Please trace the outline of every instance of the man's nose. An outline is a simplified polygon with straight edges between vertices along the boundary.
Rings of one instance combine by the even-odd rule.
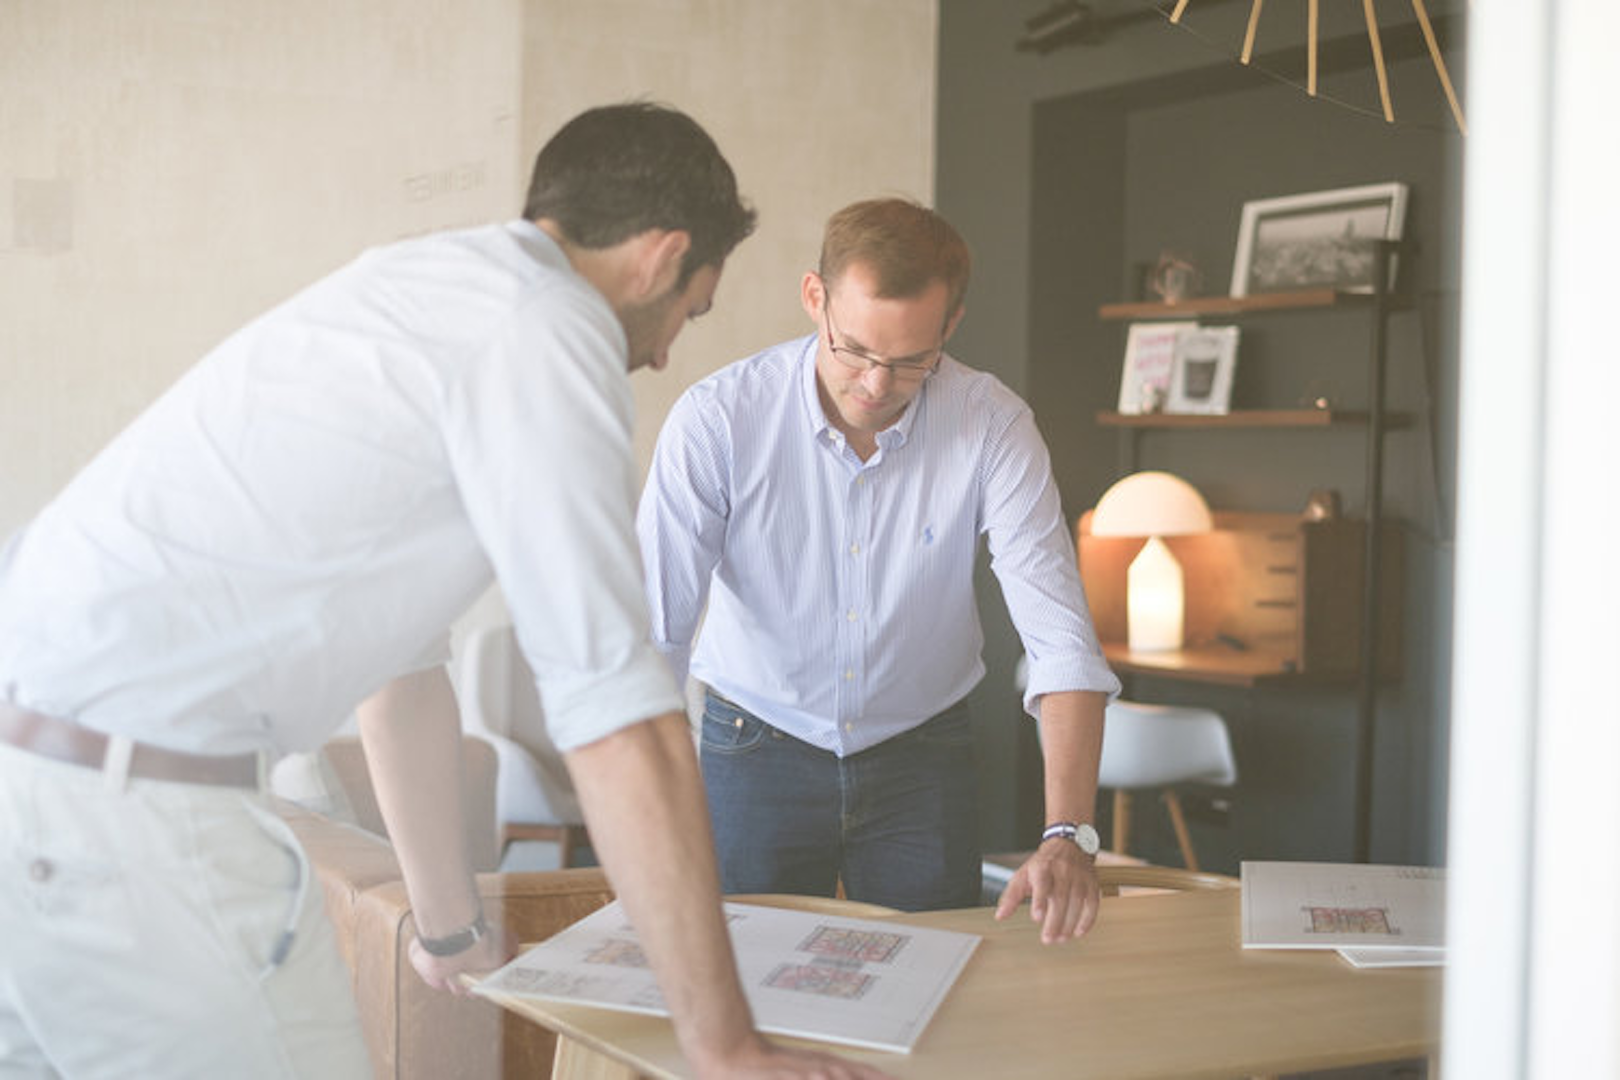
[[[882,390],[886,390],[892,383],[894,377],[892,369],[886,366],[878,364],[871,364],[863,375],[863,379],[869,387]]]

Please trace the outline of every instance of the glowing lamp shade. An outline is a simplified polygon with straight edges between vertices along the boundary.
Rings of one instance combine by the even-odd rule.
[[[1160,471],[1144,471],[1123,478],[1108,489],[1097,503],[1091,522],[1091,535],[1102,537],[1149,537],[1127,571],[1127,642],[1132,651],[1157,651],[1179,649],[1183,643],[1185,595],[1183,569],[1161,537],[1208,532],[1213,526],[1207,503],[1193,486],[1175,475]]]

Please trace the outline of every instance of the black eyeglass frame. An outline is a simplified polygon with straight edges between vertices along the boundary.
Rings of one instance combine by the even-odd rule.
[[[942,359],[945,345],[943,334],[939,345],[932,350],[932,358],[923,362],[895,361],[885,361],[861,350],[837,344],[835,337],[838,333],[831,311],[830,289],[823,286],[823,311],[827,326],[828,347],[834,358],[851,371],[864,374],[876,368],[886,369],[896,381],[920,381],[935,373]]]

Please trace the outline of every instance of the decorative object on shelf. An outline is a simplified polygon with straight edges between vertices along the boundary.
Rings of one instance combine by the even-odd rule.
[[[1243,209],[1230,293],[1235,298],[1257,293],[1326,287],[1355,292],[1373,292],[1376,261],[1383,255],[1377,242],[1401,239],[1408,188],[1403,182],[1383,183],[1247,201]],[[1388,289],[1394,286],[1395,259],[1391,259]]]
[[[1309,521],[1322,521],[1337,520],[1341,515],[1341,501],[1339,492],[1335,489],[1325,488],[1317,488],[1309,493],[1303,517]]]
[[[1199,294],[1202,287],[1202,273],[1189,258],[1174,252],[1167,251],[1162,253],[1152,270],[1149,284],[1152,291],[1168,304],[1175,304]]]
[[[1177,338],[1184,331],[1198,329],[1196,321],[1133,323],[1128,329],[1118,406],[1118,412],[1133,415],[1162,411],[1169,395]]]
[[[1166,412],[1174,413],[1223,415],[1229,411],[1231,389],[1240,330],[1237,326],[1201,327],[1182,332],[1177,337]]]
[[[1205,500],[1189,482],[1161,470],[1134,473],[1116,482],[1102,495],[1091,518],[1091,534],[1103,537],[1148,537],[1146,543],[1127,569],[1126,612],[1128,646],[1134,651],[1161,651],[1182,648],[1185,601],[1184,575],[1179,563],[1162,538],[1209,532],[1213,521]]]

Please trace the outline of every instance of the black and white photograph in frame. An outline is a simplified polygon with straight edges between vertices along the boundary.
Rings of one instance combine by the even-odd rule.
[[[1378,249],[1372,241],[1401,239],[1408,189],[1404,182],[1383,183],[1248,201],[1243,208],[1230,294],[1236,298],[1263,293],[1327,287],[1347,291],[1371,292]],[[1391,259],[1389,288],[1393,288],[1394,263]]]
[[[1238,326],[1199,327],[1183,332],[1177,340],[1166,411],[1170,413],[1224,415],[1229,412],[1232,382],[1234,373],[1239,335]]]

